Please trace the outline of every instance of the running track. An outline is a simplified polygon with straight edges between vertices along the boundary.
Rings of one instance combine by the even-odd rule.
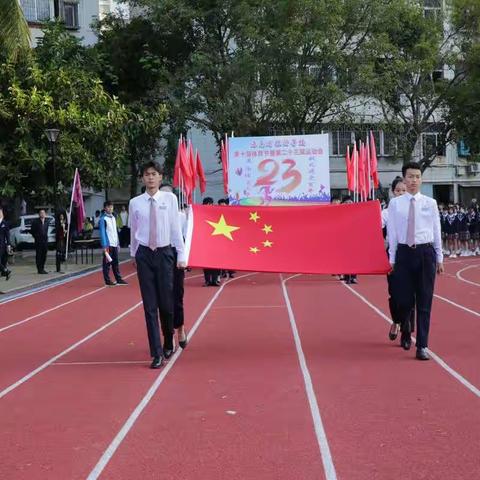
[[[202,287],[200,272],[190,272],[186,281],[187,326],[192,340],[186,351],[177,353],[161,371],[150,371],[142,309],[135,275],[131,265],[122,266],[131,283],[128,287],[102,288],[98,272],[0,306],[0,479],[120,479],[196,480],[200,479],[351,480],[391,479],[472,480],[480,477],[480,259],[470,258],[447,262],[447,273],[437,281],[430,344],[434,357],[430,362],[414,361],[414,349],[407,353],[387,339],[388,313],[384,277],[360,277],[358,285],[350,288],[328,276],[242,274],[219,289]]]

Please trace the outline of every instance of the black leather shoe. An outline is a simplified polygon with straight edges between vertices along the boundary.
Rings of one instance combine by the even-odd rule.
[[[408,350],[411,348],[411,338],[410,333],[406,333],[402,332],[401,337],[401,342],[400,342],[403,349]]]
[[[426,350],[426,348],[420,348],[416,350],[416,358],[419,360],[429,360],[430,358]]]
[[[188,338],[186,333],[185,331],[185,335],[184,340],[180,341],[179,339],[179,343],[178,341],[180,347],[183,349],[185,349],[188,343]]]
[[[174,351],[173,349],[163,349],[163,355],[165,359],[168,359],[173,355]]]
[[[5,278],[7,282],[10,278],[12,272],[9,270],[8,269],[5,273]]]
[[[158,369],[162,367],[164,362],[164,361],[163,357],[159,356],[161,357],[154,357],[150,367],[152,369]]]
[[[389,331],[389,335],[388,335],[390,340],[393,341],[397,338],[398,334],[397,327],[396,325],[398,324],[393,323]]]

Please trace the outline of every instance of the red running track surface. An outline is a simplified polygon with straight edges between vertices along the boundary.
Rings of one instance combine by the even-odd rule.
[[[420,479],[443,480],[476,478],[480,469],[479,441],[480,433],[479,397],[434,361],[419,362],[387,338],[388,324],[380,315],[333,277],[297,276],[284,283],[292,309],[290,318],[280,274],[255,274],[236,279],[221,290],[203,287],[197,271],[186,284],[186,323],[189,330],[196,325],[188,348],[172,360],[164,373],[148,370],[148,348],[141,304],[136,280],[132,277],[129,287],[103,290],[0,333],[0,392],[117,317],[115,322],[36,373],[0,398],[0,479],[85,479],[97,464],[100,479],[324,479]],[[436,298],[430,348],[476,388],[480,388],[478,340],[479,317]],[[36,294],[2,306],[16,322],[100,287],[99,273],[44,292],[40,304]],[[438,280],[437,292],[460,304],[463,295],[471,310],[480,311],[480,300],[475,303],[476,286],[460,281],[455,272],[472,264],[462,275],[480,283],[474,258],[464,263],[447,264],[447,276]],[[355,291],[387,314],[385,278],[361,276]],[[305,386],[309,374],[321,417],[316,432]],[[124,427],[129,417],[144,398],[148,400],[131,425]],[[123,426],[125,434],[109,455],[103,455]],[[318,436],[330,449],[331,461],[320,453]],[[150,397],[144,397],[155,380],[159,387]],[[295,345],[292,324],[298,328],[300,344]],[[299,359],[304,352],[306,364],[302,371]],[[325,475],[324,465],[332,467]]]

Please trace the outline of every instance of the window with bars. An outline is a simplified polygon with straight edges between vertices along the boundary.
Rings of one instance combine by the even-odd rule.
[[[29,22],[42,22],[46,21],[50,19],[50,0],[20,0],[20,4],[26,19]]]
[[[425,18],[436,20],[440,20],[441,18],[443,4],[443,0],[424,0],[424,8],[423,10]]]
[[[78,11],[78,3],[74,1],[63,1],[61,8],[61,17],[64,22],[66,28],[75,29],[79,28]]]
[[[331,132],[331,151],[333,155],[343,155],[346,153],[347,145],[351,145],[353,142],[353,138],[352,131],[346,130],[342,130],[340,131],[335,131]]]
[[[446,155],[446,145],[442,140],[441,133],[435,132],[427,132],[422,134],[422,149],[421,153],[423,158],[431,155],[444,156]]]

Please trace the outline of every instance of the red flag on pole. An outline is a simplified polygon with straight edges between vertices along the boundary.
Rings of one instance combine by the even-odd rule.
[[[181,145],[180,166],[181,176],[182,174],[183,187],[187,201],[187,203],[191,201],[192,192],[191,185],[191,181],[192,173],[190,164],[188,156],[188,152],[187,147],[185,140],[183,140]]]
[[[345,159],[346,165],[347,184],[347,188],[350,192],[354,190],[353,166],[353,153],[351,159],[350,156],[349,145],[347,145],[347,150]]]
[[[197,180],[196,164],[195,159],[196,161],[195,155],[193,150],[193,146],[191,140],[189,142],[189,149],[188,153],[190,168],[192,173],[191,178],[191,183],[190,183],[192,193],[195,188],[196,188]]]
[[[83,229],[84,223],[86,216],[84,201],[79,172],[77,167],[75,171],[74,180],[72,190],[72,205],[74,201],[77,209],[76,215],[77,223],[76,227],[78,232],[81,232]]]
[[[360,144],[358,158],[358,191],[360,194],[363,201],[365,190],[365,171],[364,154],[364,150],[363,145],[360,141]]]
[[[200,157],[199,151],[197,149],[196,151],[196,170],[198,177],[200,190],[202,194],[205,193],[206,187],[206,179],[202,163]]]
[[[379,187],[378,166],[377,156],[376,151],[375,139],[372,131],[370,131],[370,157],[371,173],[373,181],[374,187],[377,188]]]
[[[223,174],[224,193],[228,195],[228,138],[226,134],[225,136],[225,141],[224,143],[222,139],[221,146],[221,159]]]
[[[193,205],[188,216],[188,227],[186,247],[189,266],[206,268],[269,272],[314,273],[320,274],[350,272],[365,274],[384,274],[390,270],[381,230],[380,202],[365,202],[356,204],[331,206],[277,207],[209,206]],[[296,248],[292,249],[292,232],[295,232],[295,244]],[[334,236],[324,232],[335,232]]]
[[[178,188],[180,185],[180,173],[181,155],[182,141],[182,137],[180,136],[178,143],[174,169],[173,186],[174,187]]]

